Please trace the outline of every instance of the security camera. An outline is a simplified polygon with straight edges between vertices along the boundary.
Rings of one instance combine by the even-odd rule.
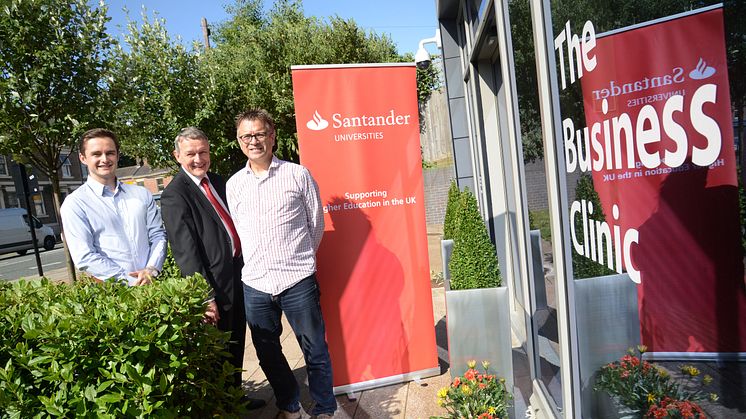
[[[418,68],[423,70],[428,68],[431,63],[431,59],[430,55],[424,47],[422,45],[415,54],[415,62]]]
[[[440,47],[441,49],[440,31],[436,30],[435,36],[431,38],[422,39],[419,43],[419,47],[415,55],[415,63],[419,69],[426,69],[430,66],[431,62],[431,58],[429,52],[423,47],[427,43],[435,43],[439,49]]]

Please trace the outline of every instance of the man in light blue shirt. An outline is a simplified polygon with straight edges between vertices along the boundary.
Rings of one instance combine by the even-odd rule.
[[[61,205],[61,216],[65,239],[73,261],[77,269],[99,280],[125,280],[130,286],[147,284],[160,272],[166,255],[167,239],[158,208],[148,190],[139,186],[124,184],[115,177],[119,154],[119,143],[114,133],[106,129],[96,128],[84,133],[80,143],[79,160],[87,166],[89,173],[87,182],[69,195]]]

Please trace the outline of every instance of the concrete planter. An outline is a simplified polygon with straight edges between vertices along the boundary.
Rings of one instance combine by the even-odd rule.
[[[450,370],[452,378],[462,375],[467,369],[466,364],[471,360],[477,361],[477,369],[481,369],[481,361],[490,361],[490,371],[500,377],[505,378],[509,389],[513,388],[512,354],[509,297],[508,290],[505,286],[494,288],[462,290],[451,290],[448,265],[453,247],[452,240],[442,241],[443,268],[446,291],[446,315]]]

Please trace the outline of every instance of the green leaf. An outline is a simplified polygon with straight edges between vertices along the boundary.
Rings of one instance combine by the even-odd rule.
[[[107,380],[98,385],[97,389],[96,390],[97,392],[101,392],[105,390],[113,384],[114,382],[110,380]]]
[[[97,391],[93,385],[89,385],[85,388],[84,395],[87,400],[92,402],[95,401],[97,395]]]
[[[97,399],[99,403],[99,404],[104,403],[112,403],[120,401],[123,397],[122,394],[118,393],[108,393],[102,396],[101,396]]]

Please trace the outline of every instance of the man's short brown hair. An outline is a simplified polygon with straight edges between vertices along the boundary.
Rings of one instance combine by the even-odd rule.
[[[120,145],[117,136],[111,131],[107,129],[101,128],[96,128],[86,131],[82,136],[79,145],[79,153],[85,155],[85,147],[88,140],[95,138],[109,138],[114,142],[117,153],[119,153]]]

